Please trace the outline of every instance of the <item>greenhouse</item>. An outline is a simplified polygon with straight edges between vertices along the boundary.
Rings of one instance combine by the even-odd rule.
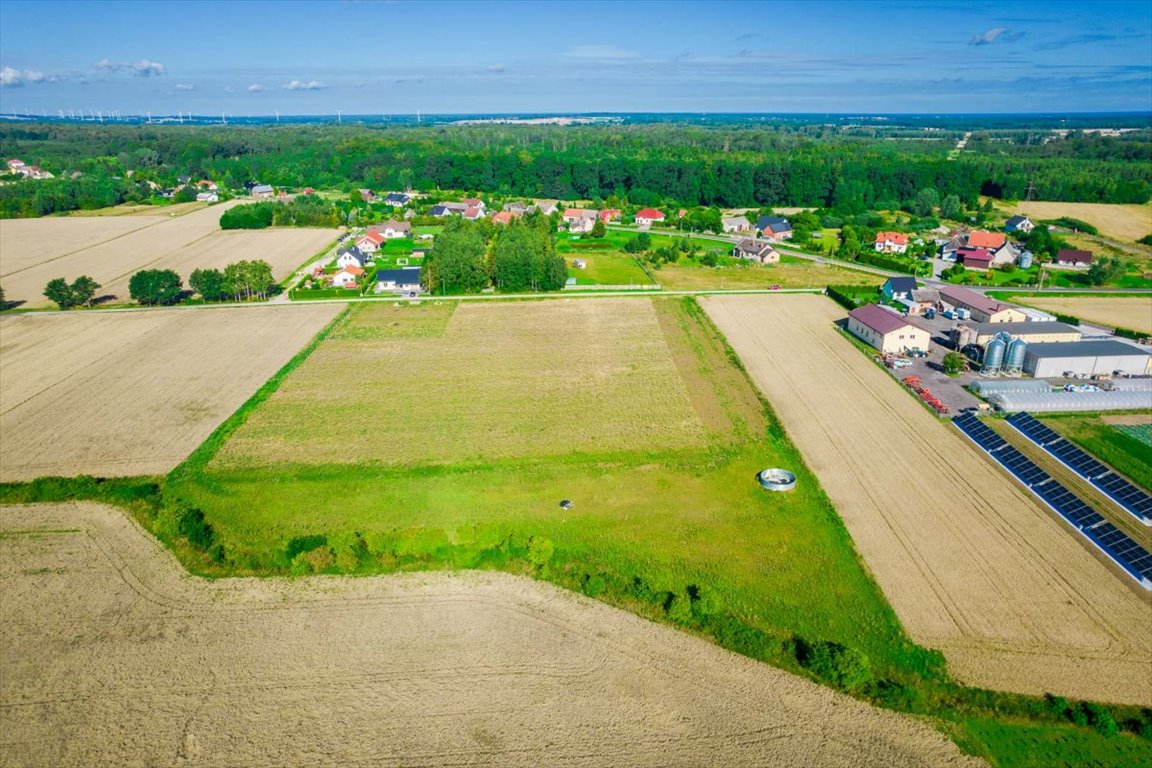
[[[1026,411],[1031,412],[1067,412],[1152,409],[1152,392],[1123,391],[1068,392],[1056,391],[1054,392],[1008,392],[992,394],[987,398],[998,410],[1012,412]]]
[[[974,393],[986,398],[994,394],[1003,393],[1022,393],[1026,392],[1039,393],[1045,393],[1050,391],[1051,387],[1046,381],[1033,379],[1020,379],[1016,380],[976,380],[971,383],[970,388]]]
[[[1119,379],[1111,381],[1111,389],[1114,391],[1139,392],[1152,392],[1152,378],[1140,378],[1136,379]]]

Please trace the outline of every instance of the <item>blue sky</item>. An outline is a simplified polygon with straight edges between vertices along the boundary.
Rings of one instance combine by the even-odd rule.
[[[1152,110],[1152,1],[1050,0],[1043,2],[785,2],[562,2],[433,2],[364,0],[235,2],[69,2],[0,0],[0,111],[56,114],[61,110],[248,115],[360,113],[380,114],[631,111],[683,112],[1060,112]]]

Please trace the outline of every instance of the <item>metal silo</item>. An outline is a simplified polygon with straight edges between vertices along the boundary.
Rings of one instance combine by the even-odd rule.
[[[959,326],[952,330],[956,344],[956,349],[961,350],[975,342],[977,337],[976,331],[969,326]]]
[[[1007,344],[1004,366],[1005,372],[1011,375],[1020,375],[1025,357],[1027,343],[1023,338],[1018,338]]]
[[[1033,254],[1029,251],[1023,251],[1018,258],[1018,266],[1022,269],[1027,269],[1031,267],[1033,262]]]
[[[1001,368],[1007,346],[1004,341],[997,337],[993,339],[986,345],[982,363],[982,373],[998,373]]]

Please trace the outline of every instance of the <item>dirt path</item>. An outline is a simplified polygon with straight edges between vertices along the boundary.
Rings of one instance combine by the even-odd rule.
[[[166,550],[119,511],[93,504],[0,508],[0,665],[0,762],[14,766],[128,765],[285,766],[635,765],[954,766],[978,764],[925,723],[877,709],[699,640],[548,585],[501,574],[417,574],[399,577],[203,581],[185,574]]]
[[[844,312],[828,299],[814,296],[708,297],[701,302],[728,338],[840,512],[862,556],[910,635],[919,643],[943,651],[956,678],[978,686],[1037,694],[1049,691],[1074,697],[1152,705],[1152,609],[1011,481],[992,466],[952,428],[933,417],[846,340],[832,325]]]

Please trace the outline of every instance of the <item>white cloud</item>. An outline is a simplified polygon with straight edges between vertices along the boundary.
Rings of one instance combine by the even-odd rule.
[[[506,69],[505,65],[501,64],[497,64],[495,65],[491,65],[486,68],[486,71],[490,73],[505,73]]]
[[[293,80],[283,86],[283,89],[292,91],[307,90],[311,91],[323,89],[327,87],[324,83],[314,80],[304,82],[297,80]]]
[[[147,77],[157,75],[161,75],[165,73],[165,65],[145,59],[141,59],[130,66],[136,76]]]
[[[639,58],[639,53],[612,45],[580,45],[572,48],[563,55],[575,58],[605,60],[623,60]]]
[[[5,67],[0,70],[0,86],[13,87],[22,87],[28,84],[44,82],[51,79],[42,73],[37,71],[27,70],[20,70],[10,67]]]
[[[978,46],[990,45],[999,41],[1007,43],[1015,42],[1024,36],[1025,32],[1021,31],[1012,32],[1003,27],[997,27],[988,30],[982,34],[976,36],[970,41],[969,45]]]
[[[191,91],[195,90],[195,86],[192,84],[179,83],[175,85],[175,90],[180,91]]]
[[[95,68],[110,72],[118,72],[125,71],[139,77],[147,77],[163,75],[166,71],[166,67],[161,63],[145,59],[141,59],[135,62],[114,62],[106,57],[95,64]]]
[[[263,92],[266,88],[260,84],[252,84],[246,89],[250,92],[254,93]]]

